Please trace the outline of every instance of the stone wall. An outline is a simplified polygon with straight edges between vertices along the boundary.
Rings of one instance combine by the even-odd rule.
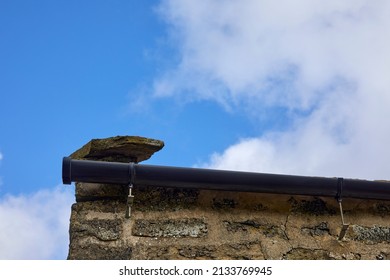
[[[153,187],[133,187],[134,203],[130,218],[125,217],[128,186],[107,185],[76,183],[76,202],[72,207],[70,226],[70,242],[68,259],[341,259],[390,259],[390,202],[369,200],[347,199],[343,201],[345,220],[351,224],[343,240],[339,241],[338,237],[341,229],[341,218],[337,201],[331,198],[218,191]],[[163,143],[138,138],[154,145],[154,151],[148,150],[147,159],[155,151],[162,148]],[[110,150],[100,154],[110,158]],[[112,139],[103,139],[110,147]],[[89,158],[85,155],[74,158]],[[121,144],[125,150],[127,144]],[[124,157],[119,161],[127,161]],[[137,150],[133,144],[132,149]]]

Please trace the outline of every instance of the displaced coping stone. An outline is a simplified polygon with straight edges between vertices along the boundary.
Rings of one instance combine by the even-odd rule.
[[[160,150],[164,147],[164,142],[159,140],[136,136],[116,136],[114,137],[99,139],[93,139],[86,144],[81,148],[70,155],[71,159],[86,160],[90,160],[116,162],[133,162],[137,163],[148,159],[156,152]],[[127,196],[128,188],[127,186],[117,185],[95,184],[87,183],[76,183],[76,202],[103,200],[101,199],[112,200],[126,200]]]
[[[164,147],[164,142],[159,140],[136,136],[116,136],[114,137],[99,139],[93,139],[86,144],[81,148],[70,155],[71,159],[81,159],[105,161],[120,162],[135,162],[137,163],[148,159],[156,152],[160,150]]]

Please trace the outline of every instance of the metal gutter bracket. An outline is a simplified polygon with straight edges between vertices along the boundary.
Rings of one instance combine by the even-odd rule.
[[[344,220],[343,210],[342,205],[342,192],[344,184],[344,179],[342,178],[338,178],[337,183],[337,194],[336,199],[338,200],[341,218],[342,226],[338,239],[339,240],[341,241],[344,238],[349,227],[349,224],[346,224]]]
[[[132,195],[132,189],[133,185],[131,183],[129,186],[129,192],[127,200],[127,205],[126,214],[125,216],[127,219],[131,217],[131,207],[133,206],[134,200],[134,195]]]
[[[134,200],[134,195],[132,195],[133,181],[134,183],[135,175],[135,169],[134,167],[135,163],[131,162],[129,164],[129,174],[130,179],[128,195],[127,200],[127,204],[126,202],[127,207],[125,216],[127,219],[131,217],[131,207],[133,206]]]

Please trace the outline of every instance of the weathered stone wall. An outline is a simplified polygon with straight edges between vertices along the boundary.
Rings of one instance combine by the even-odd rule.
[[[337,201],[331,198],[199,190],[151,187],[134,187],[133,192],[135,199],[130,219],[125,218],[127,193],[127,186],[119,186],[76,183],[76,197],[77,203],[72,206],[70,233],[69,259],[390,259],[390,202],[368,200],[346,199],[343,202],[345,221],[351,224],[343,240],[339,242],[338,237],[341,228],[341,220]]]

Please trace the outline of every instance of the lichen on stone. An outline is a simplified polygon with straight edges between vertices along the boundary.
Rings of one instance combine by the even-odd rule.
[[[151,220],[136,220],[134,226],[132,230],[132,234],[136,236],[151,237],[203,237],[207,235],[208,231],[207,224],[201,219],[192,218],[190,219],[183,219]]]
[[[352,236],[353,240],[357,241],[361,241],[367,244],[375,244],[383,242],[390,242],[390,228],[388,227],[383,227],[375,225],[372,227],[366,227],[358,225],[355,225],[352,227],[353,231]]]
[[[122,224],[120,220],[102,219],[95,219],[89,220],[85,220],[81,223],[82,222],[75,222],[71,228],[71,238],[78,237],[84,237],[93,236],[102,241],[111,241],[118,240],[121,232]]]

